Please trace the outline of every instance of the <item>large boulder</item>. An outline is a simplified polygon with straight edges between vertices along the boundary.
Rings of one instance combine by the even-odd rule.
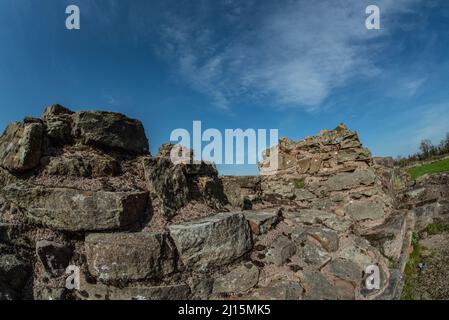
[[[54,157],[44,157],[41,162],[45,165],[45,174],[59,176],[78,177],[95,178],[102,177],[117,176],[120,172],[120,167],[119,162],[107,155],[103,155],[93,152],[85,151],[87,152],[80,152],[68,153]]]
[[[123,229],[132,226],[144,213],[146,209],[148,194],[142,191],[124,192],[94,191],[84,191],[68,188],[52,188],[24,183],[15,183],[5,187],[3,191],[5,197],[19,207],[25,209],[30,218],[36,222],[58,230],[69,231],[94,231],[116,229]]]
[[[179,209],[186,205],[189,201],[196,200],[200,201],[215,209],[220,209],[227,203],[227,199],[224,193],[222,184],[218,177],[218,173],[214,164],[205,162],[195,163],[190,164],[182,163],[174,164],[169,157],[157,157],[143,158],[143,164],[146,182],[151,191],[155,192],[160,199],[163,205],[164,214],[169,218],[173,217]]]
[[[71,116],[73,113],[72,111],[58,104],[54,104],[46,108],[43,115],[43,119],[45,124],[45,133],[48,138],[54,143],[59,144],[63,144],[67,143],[72,142],[71,132],[72,122]]]
[[[149,186],[158,196],[162,202],[165,215],[168,217],[174,216],[177,210],[186,205],[189,199],[189,189],[187,179],[180,165],[174,165],[169,158],[163,157],[144,158],[143,163],[145,174],[145,178]]]
[[[176,259],[175,252],[167,238],[167,235],[162,233],[120,233],[116,234],[91,234],[86,237],[85,244],[87,260],[90,273],[102,280],[138,280],[148,278],[158,278],[170,274],[175,270],[176,264]]]
[[[243,214],[225,213],[221,213],[210,217],[199,219],[181,224],[173,225],[169,226],[170,234],[174,241],[178,250],[181,260],[185,266],[201,270],[209,269],[209,267],[225,265],[240,257],[252,249],[252,241],[250,228],[248,223]]]
[[[10,124],[0,138],[0,165],[10,171],[17,172],[23,172],[35,168],[39,163],[42,152],[42,145],[44,128],[43,124],[39,122],[23,123],[14,122]]]
[[[94,111],[82,111],[72,115],[72,134],[75,139],[82,144],[94,146],[109,149],[116,149],[135,154],[145,154],[149,153],[149,146],[142,123],[138,120],[130,119],[123,115],[118,113]]]

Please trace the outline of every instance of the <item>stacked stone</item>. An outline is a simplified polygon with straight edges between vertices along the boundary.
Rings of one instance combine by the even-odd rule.
[[[42,119],[27,118],[22,122],[9,125],[0,139],[0,299],[123,299],[141,297],[151,299],[188,298],[191,289],[185,283],[167,279],[192,265],[187,259],[184,266],[181,261],[192,250],[202,258],[194,258],[196,267],[226,264],[247,252],[252,245],[248,226],[243,216],[217,216],[213,222],[207,221],[197,230],[195,225],[174,231],[171,238],[168,229],[152,232],[143,231],[157,212],[163,213],[167,219],[177,215],[177,211],[195,199],[209,206],[211,215],[227,203],[215,166],[204,162],[192,165],[172,163],[163,150],[167,150],[167,144],[155,158],[149,154],[148,142],[141,122],[117,113],[92,111],[73,112],[60,105],[52,105],[45,110]],[[68,290],[65,285],[66,269],[71,264],[81,269],[81,286],[79,290]],[[203,253],[192,235],[203,231],[216,237],[204,241]],[[224,249],[216,252],[214,259],[209,257],[219,243]],[[159,199],[163,205],[156,206]]]
[[[297,142],[282,138],[279,145],[279,170],[275,175],[256,177],[220,178],[214,165],[207,163],[171,162],[172,145],[163,145],[155,157],[149,154],[148,141],[141,123],[116,113],[89,111],[73,112],[59,105],[47,107],[42,119],[27,118],[21,123],[10,124],[0,139],[0,299],[237,299],[369,299],[395,297],[400,280],[401,267],[391,268],[391,262],[403,262],[410,235],[409,223],[403,212],[394,210],[392,201],[367,149],[363,148],[356,134],[343,126]],[[370,264],[380,267],[380,289],[367,290],[364,285],[364,272]],[[66,269],[69,264],[80,268],[80,288],[75,290],[66,289]],[[206,215],[195,212],[197,203],[207,207]],[[156,229],[157,219],[163,217],[165,223]],[[189,206],[194,211],[183,216],[184,209]],[[266,163],[261,162],[261,173],[265,173]]]
[[[401,284],[401,276],[406,262],[413,225],[413,217],[405,211],[395,209],[387,173],[391,169],[387,160],[374,162],[368,149],[363,147],[356,133],[349,130],[343,125],[339,125],[335,130],[322,130],[319,135],[296,142],[283,138],[276,147],[268,151],[268,155],[274,152],[278,153],[278,170],[273,172],[268,156],[260,165],[261,176],[261,197],[264,205],[282,208],[278,224],[264,234],[255,231],[255,250],[251,257],[260,268],[259,288],[248,296],[266,297],[266,293],[281,287],[288,291],[290,285],[301,285],[300,296],[307,299],[368,299],[397,297]],[[379,290],[365,290],[363,274],[369,265],[378,265],[381,275],[381,285]],[[249,218],[254,219],[254,213],[248,213]],[[293,282],[284,283],[286,279]]]
[[[400,191],[397,197],[398,205],[405,210],[409,210],[413,212],[416,218],[416,227],[417,231],[422,231],[430,224],[449,224],[449,173],[437,173],[439,174],[426,175],[421,177],[412,185],[407,187]]]

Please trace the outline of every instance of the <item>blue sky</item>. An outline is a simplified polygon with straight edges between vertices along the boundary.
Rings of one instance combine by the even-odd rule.
[[[264,1],[220,1],[70,0],[64,1],[42,0],[0,0],[0,131],[11,121],[20,120],[26,115],[39,116],[46,105],[57,102],[76,110],[99,109],[121,112],[143,121],[149,138],[152,152],[169,139],[171,131],[177,128],[191,129],[193,120],[201,120],[204,128],[230,128],[279,129],[279,135],[297,139],[318,133],[323,128],[334,128],[340,121],[357,131],[365,145],[376,155],[406,155],[416,151],[420,140],[428,138],[437,144],[449,129],[449,2],[432,0]],[[70,4],[79,5],[81,12],[81,30],[70,31],[65,28],[65,8]],[[365,30],[365,7],[370,4],[379,5],[381,12],[381,30]],[[222,166],[220,171],[225,174],[255,174],[254,166]]]

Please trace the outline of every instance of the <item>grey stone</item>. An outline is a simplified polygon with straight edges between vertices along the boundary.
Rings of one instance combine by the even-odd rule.
[[[296,223],[300,223],[306,225],[321,224],[333,230],[340,232],[344,232],[348,230],[351,225],[351,221],[343,217],[338,217],[333,213],[321,210],[313,209],[301,209],[300,211],[292,212],[288,212],[285,214],[288,220],[290,220]]]
[[[304,269],[300,274],[301,284],[305,290],[304,297],[305,300],[336,300],[337,298],[336,290],[332,285],[321,272],[308,269]]]
[[[314,243],[310,241],[306,240],[306,241],[302,242],[298,248],[298,255],[301,260],[310,267],[317,268],[315,269],[320,269],[328,263],[332,259],[327,252],[323,250],[321,246]]]
[[[359,286],[362,280],[362,270],[359,265],[349,260],[338,258],[332,261],[329,265],[329,269],[332,274],[341,279],[347,281],[351,282],[355,286]]]
[[[247,263],[239,266],[232,270],[228,273],[223,276],[219,277],[214,281],[213,290],[214,293],[243,293],[249,290],[255,286],[258,282],[259,276],[259,270],[256,266],[251,263]]]
[[[135,154],[145,154],[149,153],[148,141],[142,124],[139,120],[130,119],[123,115],[118,113],[93,111],[82,111],[72,115],[73,126],[72,129],[72,134],[77,141],[83,144],[108,149],[116,149]]]
[[[15,122],[9,125],[8,126],[3,134],[0,138],[0,165],[12,172],[24,172],[35,168],[39,164],[42,152],[42,146],[44,126],[40,123],[30,123],[24,124]]]
[[[197,174],[194,174],[187,169],[192,166],[181,163],[177,164],[173,164],[169,157],[153,157],[143,159],[143,164],[146,182],[151,190],[155,192],[162,202],[164,213],[168,218],[172,218],[178,210],[187,204],[191,200],[196,199],[206,203],[207,205],[216,209],[222,209],[228,202],[214,165],[203,163],[197,166],[211,167],[209,175],[202,175],[206,170],[198,170]]]
[[[104,281],[113,280],[138,280],[148,278],[158,278],[170,274],[175,270],[176,264],[175,252],[167,238],[167,234],[157,233],[116,233],[114,234],[91,234],[86,237],[85,244],[87,260],[90,273],[95,276]]]
[[[301,300],[304,290],[298,282],[291,281],[287,280],[272,282],[268,287],[258,288],[250,297],[251,299],[260,300]]]
[[[295,200],[300,201],[308,200],[316,198],[316,196],[311,192],[303,188],[295,188],[295,190],[293,192],[295,196]]]
[[[261,210],[244,212],[243,214],[248,221],[252,231],[254,234],[258,235],[266,233],[269,230],[278,222],[280,213],[280,208],[275,208],[273,209],[265,209]]]
[[[379,201],[375,200],[373,201],[355,201],[347,205],[345,209],[347,214],[354,219],[358,221],[369,219],[373,220],[380,219],[385,217],[386,213],[384,209],[384,204]]]
[[[117,176],[120,172],[120,166],[118,162],[112,158],[105,155],[101,156],[90,152],[87,158],[85,154],[67,154],[56,157],[46,158],[40,162],[48,162],[45,166],[45,173],[49,175],[54,175],[74,177],[96,178],[100,177]]]
[[[338,162],[341,163],[349,161],[367,161],[371,159],[372,157],[371,153],[368,149],[364,148],[352,148],[348,149],[342,149],[338,154]]]
[[[182,261],[187,267],[203,270],[211,266],[219,266],[229,263],[245,254],[252,249],[252,241],[250,228],[243,214],[225,213],[221,213],[216,215],[179,224],[169,226],[170,234],[174,241]]]
[[[22,183],[18,183],[9,185],[3,189],[4,196],[19,207],[26,209],[29,217],[38,223],[45,225],[58,230],[71,231],[90,231],[116,229],[123,229],[134,225],[139,218],[143,215],[146,209],[148,194],[140,191],[130,192],[84,191],[68,188],[52,188]]]
[[[273,263],[278,266],[280,266],[287,262],[287,260],[291,258],[296,252],[296,246],[293,241],[282,235],[276,238],[273,242],[271,246],[268,250],[266,254],[266,261]]]
[[[177,284],[175,285],[160,286],[144,287],[145,286],[139,287],[111,288],[109,296],[110,300],[187,300],[190,293],[190,287],[184,284]]]
[[[387,257],[396,260],[400,258],[401,252],[406,230],[406,214],[396,214],[388,217],[382,225],[371,228],[362,233],[362,236],[368,240],[372,245],[376,247]]]
[[[366,170],[362,171],[357,171],[350,173],[341,173],[331,177],[326,181],[323,184],[322,188],[327,191],[337,191],[346,190],[357,187],[363,185],[367,186],[374,184],[375,180],[375,173],[371,170]]]
[[[307,233],[320,243],[323,248],[324,248],[329,252],[334,252],[338,250],[339,246],[339,238],[338,234],[334,231],[326,228],[316,227],[310,227],[308,228],[307,229]]]

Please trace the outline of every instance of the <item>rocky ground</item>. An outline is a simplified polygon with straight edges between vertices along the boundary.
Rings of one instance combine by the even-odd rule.
[[[427,223],[421,218],[438,219],[444,210],[430,217],[433,206],[444,207],[443,188],[422,191],[416,186],[411,186],[397,197],[393,182],[396,173],[391,158],[373,158],[369,150],[363,147],[356,133],[342,125],[297,142],[283,138],[278,146],[266,152],[278,154],[278,171],[270,172],[269,157],[260,163],[261,177],[219,177],[215,165],[205,162],[189,164],[192,154],[188,151],[184,162],[175,164],[169,159],[174,145],[163,145],[155,156],[149,153],[148,141],[141,122],[116,113],[91,111],[73,112],[59,105],[53,105],[46,109],[41,119],[25,118],[23,122],[10,124],[0,139],[0,299],[353,299],[394,299],[400,296],[414,226]],[[80,287],[74,290],[67,288],[65,271],[69,265],[80,269]],[[365,288],[366,268],[375,265],[379,270],[380,286],[373,290]],[[423,194],[440,196],[435,202],[421,201]]]

